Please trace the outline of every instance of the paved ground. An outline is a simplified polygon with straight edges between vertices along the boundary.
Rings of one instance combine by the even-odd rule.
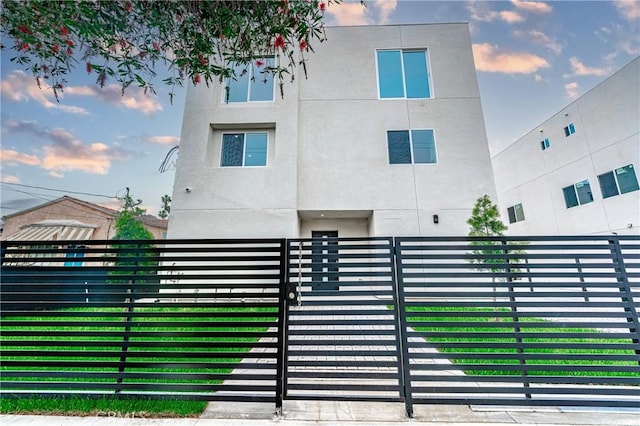
[[[132,416],[128,418],[107,417],[6,416],[0,416],[0,425],[5,426],[32,426],[36,425],[55,426],[229,426],[249,425],[254,426],[309,426],[313,425],[360,426],[368,425],[393,426],[404,424],[411,426],[434,425],[458,425],[463,426],[486,425],[553,425],[609,425],[613,426],[640,425],[640,409],[564,408],[523,409],[492,407],[478,407],[443,405],[415,406],[415,419],[406,419],[403,404],[391,403],[330,402],[304,401],[286,401],[282,416],[275,416],[273,404],[261,403],[212,402],[200,419],[145,419]]]

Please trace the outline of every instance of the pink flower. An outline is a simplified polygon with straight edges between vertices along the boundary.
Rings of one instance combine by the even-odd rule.
[[[200,53],[199,58],[200,62],[202,66],[206,66],[207,65],[207,61],[205,57],[201,54]]]
[[[20,46],[20,50],[25,51],[29,48],[29,44],[27,43],[22,43]]]
[[[59,49],[60,49],[58,44],[55,44],[52,48],[53,51],[57,53],[58,51],[59,53]]]
[[[261,60],[257,59],[255,63],[257,67],[261,67],[265,65],[265,62]]]
[[[19,27],[18,25],[18,30],[23,33],[25,34],[29,34],[31,33],[27,26],[25,25],[20,25]]]
[[[320,2],[318,6],[321,11],[324,12],[326,9],[326,4],[324,2]]]
[[[274,47],[283,49],[285,46],[285,41],[282,35],[277,35],[274,40]]]
[[[71,40],[67,40],[66,43],[69,47],[73,47],[74,46],[74,42]]]
[[[301,40],[299,44],[300,51],[301,50],[305,50],[308,46],[307,42],[305,40]]]
[[[66,27],[62,26],[60,31],[63,36],[64,36],[68,35],[68,31]]]
[[[153,48],[155,51],[159,51],[160,50],[159,43],[157,42],[153,42],[152,44]]]
[[[195,85],[196,84],[197,84],[201,82],[201,78],[200,74],[196,74],[193,79]]]
[[[93,69],[92,63],[88,62],[86,64],[86,69],[87,73],[91,73]]]

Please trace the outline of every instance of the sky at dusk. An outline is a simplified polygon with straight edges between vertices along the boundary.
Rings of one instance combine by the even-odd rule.
[[[86,74],[80,66],[71,77],[58,104],[48,88],[39,89],[32,77],[11,63],[12,51],[3,50],[0,80],[1,86],[0,217],[66,195],[117,208],[118,200],[129,186],[134,197],[142,199],[148,213],[157,215],[162,195],[172,193],[174,171],[160,173],[158,169],[170,149],[179,143],[186,89],[179,89],[171,105],[167,90],[158,79],[156,96],[144,94],[136,88],[128,88],[123,97],[119,86],[109,85],[102,89],[95,84],[95,76]],[[640,1],[455,1],[367,0],[365,9],[357,2],[331,6],[326,13],[326,25],[368,25],[469,22],[472,44],[491,154],[497,153],[637,57],[640,53]],[[308,78],[313,78],[313,58],[311,54]],[[368,70],[344,70],[352,74]]]

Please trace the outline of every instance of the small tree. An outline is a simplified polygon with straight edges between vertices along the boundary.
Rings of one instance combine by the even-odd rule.
[[[158,214],[159,218],[165,219],[169,216],[171,208],[169,204],[173,201],[169,195],[165,195],[161,197],[162,207]]]
[[[498,207],[492,202],[489,196],[485,194],[477,200],[472,210],[472,216],[466,221],[470,227],[469,236],[476,237],[498,237],[503,236],[504,232],[509,228],[501,221]],[[494,297],[494,303],[496,300],[496,286],[495,284],[496,278],[495,274],[505,270],[504,264],[508,262],[504,256],[507,252],[506,247],[501,241],[489,240],[480,241],[474,240],[471,245],[479,248],[473,250],[474,257],[470,261],[476,264],[481,265],[481,269],[489,270],[493,273],[492,278]]]

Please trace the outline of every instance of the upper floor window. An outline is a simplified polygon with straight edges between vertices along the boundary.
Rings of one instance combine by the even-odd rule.
[[[549,138],[546,138],[542,141],[540,141],[541,148],[542,150],[546,150],[546,149],[550,148],[550,142]]]
[[[65,255],[66,260],[63,266],[82,266],[83,262],[80,259],[84,258],[84,252],[85,246],[80,246],[70,245]]]
[[[226,81],[224,100],[229,103],[244,102],[269,101],[273,101],[274,97],[274,86],[273,75],[266,69],[274,65],[274,58],[265,58],[246,64],[236,64],[232,66],[235,74],[235,78],[228,78]]]
[[[509,223],[513,223],[521,221],[524,221],[525,219],[523,208],[521,203],[520,203],[510,207],[509,207],[507,211],[508,211]]]
[[[268,134],[265,132],[248,132],[244,133],[223,133],[222,140],[221,167],[241,167],[266,166],[267,160]]]
[[[563,192],[567,208],[569,208],[593,202],[593,197],[589,182],[588,180],[584,180],[570,186],[563,188]]]
[[[377,62],[379,93],[379,98],[430,98],[431,94],[430,90],[428,69],[427,52],[423,50],[419,51],[411,50],[381,50],[377,52]]]
[[[387,136],[389,160],[389,164],[433,163],[437,163],[437,159],[434,134],[431,128],[426,130],[417,130],[387,131]]]
[[[634,169],[632,164],[630,164],[598,176],[598,178],[603,198],[607,198],[629,192],[632,192],[640,189]]]
[[[566,137],[567,137],[575,133],[575,127],[574,123],[570,123],[568,126],[564,127],[564,132]]]

